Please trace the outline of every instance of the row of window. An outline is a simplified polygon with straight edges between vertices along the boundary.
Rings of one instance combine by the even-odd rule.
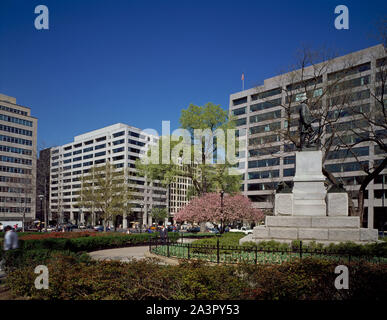
[[[29,207],[0,207],[0,212],[3,213],[29,213],[31,212],[31,208]]]
[[[366,90],[359,91],[349,94],[347,94],[334,97],[330,99],[329,103],[331,106],[340,105],[347,105],[347,104],[352,102],[370,98],[370,90],[368,89]]]
[[[21,119],[16,117],[8,116],[9,115],[0,114],[0,120],[9,122],[14,123],[31,127],[33,126],[33,122],[28,120]]]
[[[272,146],[274,147],[260,148],[256,149],[252,149],[248,151],[250,157],[262,156],[274,154],[280,152],[280,146]]]
[[[0,166],[0,172],[18,173],[21,174],[31,174],[32,172],[32,170],[30,169],[19,168],[4,166]]]
[[[331,73],[328,74],[328,81],[334,80],[342,78],[358,73],[370,70],[371,66],[370,62],[364,64],[355,66],[347,69],[338,71]]]
[[[281,122],[273,122],[265,125],[258,126],[252,127],[249,128],[250,134],[254,134],[263,133],[271,131],[278,130],[281,128]]]
[[[133,132],[129,132],[130,136],[142,139],[145,139],[145,136],[143,136],[138,133]],[[74,147],[75,148],[81,147],[83,143],[78,143],[80,144],[71,145],[64,148],[65,151],[70,150]],[[112,138],[116,138],[125,135],[125,131],[120,131],[122,132],[114,133]],[[106,136],[103,137],[97,138],[96,137],[95,142],[99,142],[104,141],[106,140]],[[116,144],[123,143],[125,139],[122,139],[117,141],[113,141],[114,146]],[[94,140],[91,140],[84,142],[84,145],[89,145],[94,143]],[[129,143],[133,142],[133,144],[137,144],[140,142],[134,141],[136,140],[129,139]],[[56,151],[55,149],[55,153],[59,152],[58,148]],[[140,145],[146,145],[143,143],[138,144]]]
[[[6,156],[0,156],[0,161],[5,162],[21,164],[28,165],[32,165],[32,160],[28,159],[18,158]]]
[[[275,135],[270,135],[258,137],[252,138],[249,139],[249,146],[260,145],[269,143],[280,142],[280,135],[278,134],[273,134]]]
[[[280,163],[280,158],[268,158],[270,159],[255,160],[249,161],[248,164],[248,168],[269,167],[267,166],[278,166]]]
[[[25,145],[32,146],[32,142],[33,141],[20,138],[13,137],[4,135],[0,135],[0,141],[8,142],[13,143]]]
[[[32,150],[20,148],[8,146],[0,145],[0,152],[5,152],[21,154],[26,155],[32,155]]]
[[[279,170],[268,170],[270,171],[266,171],[250,172],[248,174],[248,178],[249,180],[256,179],[263,179],[274,178],[279,177]]]
[[[19,197],[7,197],[1,196],[0,198],[0,202],[4,203],[31,203],[31,198]]]
[[[296,90],[312,86],[316,86],[317,84],[321,84],[323,79],[322,76],[318,76],[320,77],[308,79],[304,79],[304,80],[297,83],[293,83],[286,86],[286,88],[289,92],[290,91]]]
[[[0,192],[16,193],[20,193],[22,194],[26,193],[30,193],[32,192],[28,189],[17,187],[4,186],[0,186]]]
[[[6,111],[9,112],[18,114],[26,116],[28,116],[28,113],[19,109],[17,109],[1,105],[0,106],[0,110]]]
[[[269,101],[266,101],[252,105],[250,107],[250,112],[254,112],[264,110],[275,107],[281,105],[282,100],[281,98],[277,98]]]
[[[333,173],[340,172],[359,171],[362,171],[364,167],[366,170],[369,166],[369,165],[368,161],[361,161],[360,163],[358,162],[352,162],[336,164],[329,164],[325,165],[325,168],[329,171]]]
[[[267,91],[251,95],[251,100],[254,101],[263,99],[280,94],[281,94],[282,90],[281,88],[276,88]],[[233,100],[233,104],[234,106],[243,104],[247,103],[247,97],[243,97],[238,99]]]
[[[270,182],[266,183],[258,183],[248,184],[247,186],[247,190],[250,191],[255,191],[270,190],[274,190],[277,188],[278,184],[278,182]]]
[[[359,148],[346,149],[331,151],[328,153],[327,158],[328,160],[335,159],[339,159],[357,156],[359,157],[362,156],[368,156],[369,154],[369,147],[357,147]]]
[[[370,76],[368,75],[366,76],[365,76],[349,80],[341,82],[330,88],[330,90],[335,91],[340,91],[357,87],[369,84],[370,80]]]
[[[32,136],[33,132],[29,130],[22,129],[10,126],[8,126],[0,124],[0,130],[12,133],[29,136]]]
[[[349,116],[353,116],[360,113],[366,113],[370,111],[370,104],[369,103],[351,107],[330,111],[328,113],[328,119],[337,119]]]
[[[86,153],[95,150],[106,148],[106,144],[102,144],[94,147],[90,147],[83,149],[83,153]],[[67,157],[68,157],[72,155],[76,155],[82,153],[82,150],[77,150],[77,151],[66,153],[62,156]],[[144,146],[145,144],[146,143],[139,142],[129,139],[129,143],[135,144],[140,146]],[[141,151],[137,149],[129,147],[128,150],[129,152],[140,153]],[[122,144],[125,140],[123,138],[122,140],[118,140],[113,142],[114,145]],[[113,153],[119,152],[124,150],[124,147],[122,147],[118,149],[113,149]],[[58,159],[58,156],[56,156],[51,159],[54,160]]]
[[[22,178],[10,176],[0,176],[0,182],[12,183],[29,184],[31,183],[31,179],[26,178]]]
[[[269,120],[281,118],[281,110],[276,110],[276,111],[264,113],[252,116],[250,116],[250,123],[256,123]]]
[[[327,132],[330,133],[338,131],[349,131],[354,129],[367,127],[369,124],[369,122],[368,121],[364,119],[359,119],[361,120],[353,120],[345,122],[341,122],[333,125],[328,125],[327,128]]]

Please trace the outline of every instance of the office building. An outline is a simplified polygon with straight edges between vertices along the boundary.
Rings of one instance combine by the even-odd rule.
[[[0,221],[20,221],[19,227],[23,219],[27,223],[35,219],[36,168],[37,119],[31,116],[31,112],[30,108],[16,104],[16,98],[0,94]]]
[[[238,132],[244,150],[239,155],[239,167],[244,174],[242,192],[251,199],[256,207],[272,212],[275,190],[279,181],[286,181],[291,188],[291,182],[295,173],[295,145],[284,139],[280,132],[290,127],[296,133],[298,129],[298,121],[297,106],[307,98],[307,94],[316,100],[321,95],[317,108],[331,108],[326,118],[337,117],[337,124],[331,125],[348,144],[356,142],[355,131],[357,127],[364,128],[364,119],[356,111],[368,112],[375,103],[374,98],[381,86],[381,72],[385,71],[387,53],[382,44],[330,60],[328,64],[323,62],[303,68],[304,81],[300,84],[296,75],[301,73],[301,69],[264,80],[264,85],[235,93],[230,95],[230,113],[235,116]],[[353,198],[355,207],[360,183],[365,175],[362,166],[373,167],[375,163],[380,163],[387,156],[374,142],[363,142],[352,148],[352,152],[331,148],[324,165],[345,187]],[[366,218],[363,224],[371,228],[380,228],[387,221],[386,198],[385,188],[387,173],[385,168],[368,186],[365,198],[365,208]],[[339,109],[338,102],[344,96],[340,91],[348,93],[350,88],[349,102],[352,107]],[[372,132],[387,139],[387,131],[381,127],[375,126]],[[336,96],[322,95],[323,90],[331,85]],[[333,140],[333,145],[340,145],[338,141]],[[342,76],[339,84],[334,82]],[[320,72],[316,77],[316,69]],[[313,80],[308,83],[308,77]],[[290,106],[289,110],[283,107]],[[287,110],[291,111],[291,117]]]
[[[137,172],[134,162],[145,154],[149,146],[157,143],[158,138],[148,134],[142,133],[140,129],[120,123],[109,126],[74,137],[74,141],[58,147],[51,148],[50,201],[50,210],[52,215],[56,214],[61,222],[85,223],[94,225],[99,223],[97,215],[87,209],[77,208],[77,197],[80,193],[81,187],[81,177],[89,171],[91,167],[109,162],[117,168],[125,170],[133,196],[131,214],[126,217],[117,217],[121,220],[116,225],[122,224],[124,228],[132,226],[135,221],[142,225],[148,225],[152,224],[151,210],[155,207],[167,207],[167,190],[160,185],[158,181],[147,182],[145,178],[137,176]]]

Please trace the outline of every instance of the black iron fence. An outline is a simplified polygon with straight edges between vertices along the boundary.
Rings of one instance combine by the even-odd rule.
[[[190,243],[181,243],[167,239],[150,239],[149,246],[149,251],[155,254],[173,258],[186,259],[192,259],[203,260],[215,263],[250,263],[254,264],[267,263],[279,263],[291,261],[295,259],[302,259],[308,257],[315,257],[334,260],[338,262],[356,262],[387,263],[387,257],[379,256],[376,254],[361,254],[354,252],[342,250],[338,251],[334,251],[327,249],[315,249],[305,248],[301,240],[297,247],[292,246],[287,249],[262,249],[257,246],[248,247],[246,246],[221,246],[218,237],[216,245],[205,245]]]

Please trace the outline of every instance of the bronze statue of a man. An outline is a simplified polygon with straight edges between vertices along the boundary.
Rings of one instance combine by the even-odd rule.
[[[311,149],[316,149],[319,147],[320,141],[318,137],[316,137],[318,131],[313,128],[312,123],[319,119],[313,119],[311,115],[310,111],[308,107],[305,103],[302,103],[299,108],[299,116],[300,114],[299,123],[299,129],[300,139],[299,148],[301,151],[306,148]]]

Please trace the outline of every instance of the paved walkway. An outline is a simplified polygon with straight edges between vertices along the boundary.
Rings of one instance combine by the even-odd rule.
[[[149,246],[140,246],[136,247],[130,247],[111,249],[95,251],[89,253],[92,259],[97,260],[114,260],[124,262],[128,262],[134,259],[139,260],[147,258],[155,258],[159,260],[161,264],[170,264],[177,265],[178,263],[177,259],[172,259],[156,255],[149,252]],[[196,239],[184,239],[183,243],[188,243],[194,241]]]
[[[130,247],[113,249],[101,250],[88,253],[93,259],[98,260],[118,260],[123,262],[127,262],[133,259],[142,259],[146,258],[146,254],[149,253],[149,246],[140,246],[136,247]]]

